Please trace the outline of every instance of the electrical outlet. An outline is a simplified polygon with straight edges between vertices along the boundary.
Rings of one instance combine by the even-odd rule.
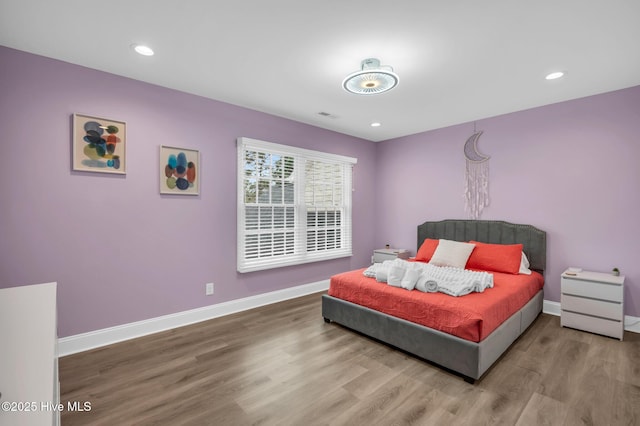
[[[207,283],[206,286],[206,295],[210,295],[214,294],[214,283]]]

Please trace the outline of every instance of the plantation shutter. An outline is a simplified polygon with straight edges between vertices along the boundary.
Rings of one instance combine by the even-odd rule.
[[[357,159],[239,137],[238,142],[238,234],[237,271],[247,272],[348,256],[352,256],[351,227],[351,208],[352,168]]]

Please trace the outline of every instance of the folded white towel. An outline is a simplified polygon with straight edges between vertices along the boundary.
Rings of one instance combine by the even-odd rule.
[[[391,265],[388,270],[387,284],[396,287],[402,287],[402,281],[407,270],[400,265]]]
[[[375,277],[376,281],[381,282],[387,282],[388,280],[388,276],[390,267],[389,263],[384,262],[377,264],[377,265]]]
[[[419,277],[421,276],[418,270],[411,268],[407,269],[401,281],[401,285],[403,289],[409,290],[413,290],[415,287]]]

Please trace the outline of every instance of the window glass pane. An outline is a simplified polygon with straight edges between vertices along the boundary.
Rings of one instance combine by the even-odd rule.
[[[294,167],[294,158],[289,156],[281,157],[278,156],[276,161],[274,163],[274,170],[273,174],[274,178],[283,179],[289,179],[293,173]]]
[[[259,253],[260,257],[266,257],[271,255],[272,251],[272,235],[270,234],[261,234],[260,237],[259,249]]]
[[[285,172],[284,179],[289,178],[294,169],[294,158],[290,156],[286,156],[288,157],[285,157]]]
[[[273,254],[274,256],[283,255],[285,252],[285,234],[283,233],[275,233],[273,236]]]
[[[331,226],[329,227],[335,226],[336,221],[335,220],[336,215],[335,211],[329,211],[326,213],[327,221],[327,226]]]
[[[336,232],[337,231],[329,229],[331,230],[327,230],[326,235],[327,245],[327,249],[331,249],[336,248]]]
[[[313,227],[317,226],[317,222],[316,213],[313,209],[308,209],[307,212],[307,220],[306,218],[307,223],[307,227]]]
[[[258,187],[258,198],[257,202],[261,204],[266,204],[270,203],[270,196],[269,192],[270,180],[261,179],[257,181]]]
[[[268,161],[268,154],[263,152],[257,152],[256,158],[255,160],[256,166],[255,164],[257,174],[258,176],[262,176],[266,161]]]
[[[314,231],[308,230],[307,233],[307,251],[315,251],[316,247],[316,232]]]
[[[326,212],[324,211],[320,211],[322,212],[318,212],[317,215],[316,226],[321,227],[325,227],[326,225]]]
[[[321,186],[321,196],[320,200],[317,200],[317,204],[319,204],[325,206],[332,205],[333,200],[332,193],[332,186],[330,185],[325,184]]]
[[[274,207],[273,210],[273,225],[275,229],[283,229],[285,226],[285,208],[283,207]]]
[[[326,237],[326,231],[322,230],[318,231],[316,236],[317,242],[317,249],[320,250],[326,249],[325,244],[326,246],[326,240],[325,235]]]
[[[294,183],[292,182],[284,182],[283,195],[284,193],[284,203],[287,204],[294,204],[295,200],[295,190]]]
[[[245,240],[245,254],[248,259],[254,259],[258,257],[258,236],[255,234],[247,234]]]
[[[295,209],[292,207],[287,207],[286,210],[286,215],[285,219],[287,228],[294,228],[295,224]]]
[[[317,161],[307,161],[305,168],[307,173],[305,183],[305,201],[306,205],[324,206],[333,206],[342,201],[339,189],[342,185],[343,178],[340,165]]]
[[[259,207],[259,219],[260,229],[271,229],[272,227],[273,216],[272,207]]]
[[[254,203],[256,202],[256,198],[257,182],[255,179],[246,179],[245,178],[244,183],[245,203]]]
[[[282,204],[283,202],[283,183],[280,181],[272,181],[271,184],[271,203],[274,204]]]
[[[285,238],[286,254],[294,254],[295,250],[295,243],[294,232],[289,232],[285,233]]]
[[[342,197],[343,189],[341,185],[335,185],[333,189],[334,192],[333,197],[334,205],[338,205],[342,204]],[[347,189],[350,190],[350,189],[351,188]]]
[[[272,156],[269,154],[262,154],[260,168],[260,176],[263,177],[269,178],[271,175],[271,167]]]
[[[259,211],[259,207],[255,206],[246,206],[245,209],[245,229],[250,230],[254,230],[258,229]]]
[[[244,168],[246,177],[253,177],[257,176],[256,167],[256,163],[255,161],[257,154],[255,151],[246,151],[244,158]]]

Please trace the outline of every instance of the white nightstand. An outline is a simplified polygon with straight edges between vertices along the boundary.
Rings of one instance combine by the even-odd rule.
[[[372,263],[380,263],[386,260],[392,260],[397,258],[404,259],[409,259],[409,252],[404,249],[375,249],[372,258]]]
[[[561,277],[561,325],[608,336],[623,340],[624,324],[624,276],[614,276],[610,274],[586,271],[578,272],[574,274],[566,270]]]

